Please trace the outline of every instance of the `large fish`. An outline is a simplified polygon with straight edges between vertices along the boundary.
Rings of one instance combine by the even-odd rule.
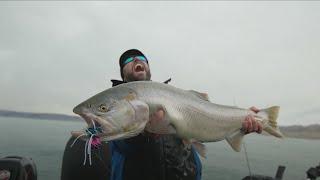
[[[241,141],[245,134],[241,130],[243,121],[247,115],[252,114],[256,120],[261,122],[263,130],[277,137],[283,137],[277,126],[276,120],[278,115],[279,107],[275,106],[260,110],[259,114],[250,110],[231,106],[220,105],[210,102],[206,94],[201,93],[191,90],[183,90],[167,84],[148,81],[137,81],[119,85],[115,87],[108,89],[92,97],[75,107],[73,111],[81,116],[85,119],[89,126],[86,130],[73,132],[74,136],[84,135],[85,131],[90,133],[89,135],[97,137],[104,141],[108,141],[127,138],[135,136],[144,131],[161,134],[175,134],[188,142],[195,145],[200,154],[204,156],[204,150],[201,143],[218,141],[226,139],[227,141],[235,151],[240,151],[241,145]],[[160,109],[164,110],[164,120],[159,120],[149,121],[149,116]],[[84,136],[88,138],[91,136]]]

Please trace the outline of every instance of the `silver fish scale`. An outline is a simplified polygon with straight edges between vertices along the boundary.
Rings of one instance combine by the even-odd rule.
[[[176,129],[178,134],[183,137],[188,138],[192,137],[198,140],[207,142],[223,140],[230,132],[234,132],[238,130],[242,127],[242,122],[247,115],[252,112],[248,110],[230,106],[218,105],[204,100],[195,95],[194,93],[181,89],[166,84],[148,81],[140,81],[138,82],[132,82],[121,85],[119,85],[119,88],[128,88],[137,94],[137,98],[147,103],[150,109],[150,113],[155,112],[159,107],[163,107],[166,112],[166,118]]]

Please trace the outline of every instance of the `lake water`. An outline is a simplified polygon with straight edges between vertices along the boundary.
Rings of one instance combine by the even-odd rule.
[[[84,122],[57,121],[51,120],[26,119],[22,118],[10,118],[0,117],[0,157],[14,155],[31,157],[37,165],[38,179],[43,180],[56,180],[60,179],[60,175],[63,152],[71,131],[80,129],[85,125]],[[246,136],[245,141],[252,174],[261,174],[271,176],[275,175],[278,165],[282,165],[287,166],[284,175],[284,179],[289,180],[299,180],[306,179],[306,171],[312,166],[318,165],[320,161],[320,140],[310,140],[294,139],[288,138],[281,140],[271,137],[254,134]],[[220,180],[241,179],[249,173],[244,151],[238,153],[233,151],[225,141],[213,143],[206,143],[208,151],[207,158],[203,160],[203,179],[208,180],[215,179]]]

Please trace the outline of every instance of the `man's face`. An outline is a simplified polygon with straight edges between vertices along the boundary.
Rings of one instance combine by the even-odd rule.
[[[151,75],[149,67],[147,63],[138,59],[134,59],[134,60],[125,65],[123,69],[123,77],[124,81],[128,82],[135,81],[151,80]]]

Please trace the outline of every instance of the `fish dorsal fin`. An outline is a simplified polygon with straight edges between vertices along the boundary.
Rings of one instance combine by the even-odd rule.
[[[203,100],[208,101],[209,101],[209,98],[207,93],[203,93],[193,90],[189,90],[189,92],[190,92],[198,97]]]

